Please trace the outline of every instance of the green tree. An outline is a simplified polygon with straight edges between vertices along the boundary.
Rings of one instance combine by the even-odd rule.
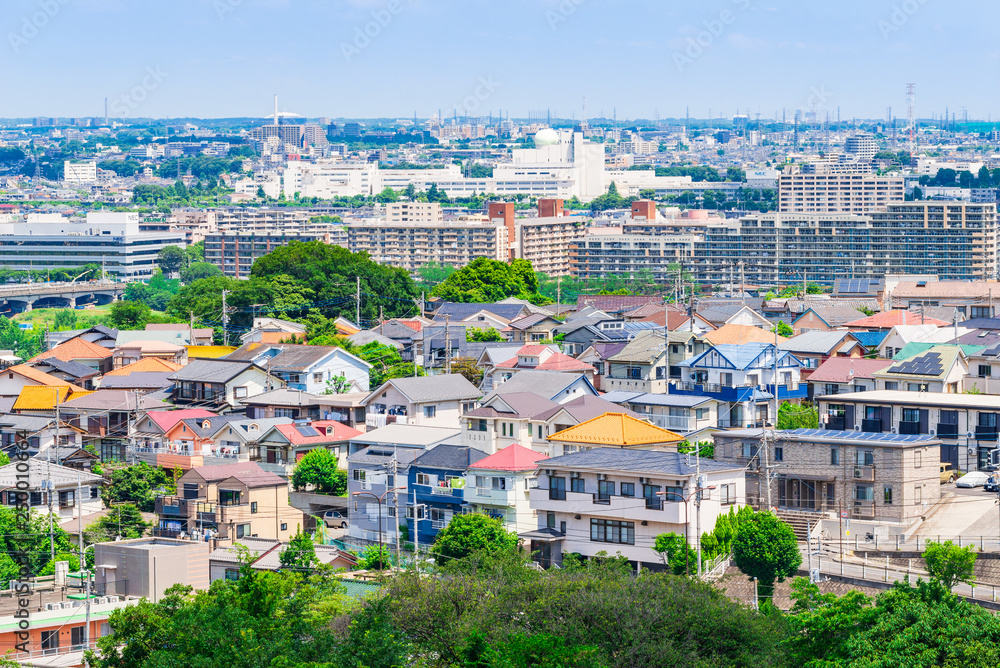
[[[337,458],[327,448],[318,448],[307,453],[297,464],[293,472],[292,479],[293,488],[297,491],[311,488],[316,493],[345,496],[347,487],[346,472],[339,470]]]
[[[188,284],[200,279],[214,277],[223,276],[223,271],[213,264],[203,262],[194,262],[180,272],[181,283]]]
[[[110,473],[110,482],[102,488],[102,499],[106,507],[113,507],[114,503],[131,502],[144,512],[153,512],[156,493],[160,491],[167,493],[175,492],[175,481],[173,473],[160,467],[152,467],[142,461],[131,466],[113,469]]]
[[[177,246],[166,246],[159,251],[157,255],[157,262],[164,275],[169,276],[178,272],[186,262],[186,258],[184,250]]]
[[[476,328],[472,327],[466,328],[466,340],[469,342],[497,342],[506,340],[502,334],[492,326],[485,328]]]
[[[108,324],[112,327],[121,330],[143,330],[151,318],[151,308],[142,302],[119,301],[112,304],[107,317]]]
[[[464,376],[469,382],[478,387],[482,381],[484,376],[483,368],[479,365],[475,359],[470,357],[461,357],[452,361],[451,368],[452,373],[458,374]]]
[[[780,320],[776,325],[771,331],[775,331],[776,330],[778,335],[784,337],[790,337],[794,336],[794,331],[792,327],[788,324]]]
[[[813,406],[793,404],[787,401],[783,401],[778,410],[777,429],[782,430],[789,429],[817,429],[819,424],[818,415],[818,409]]]
[[[687,575],[697,572],[697,552],[687,543],[682,535],[673,532],[656,535],[653,550],[658,553],[664,564],[670,568],[671,572],[677,575]]]
[[[102,542],[114,540],[117,536],[128,539],[141,538],[153,524],[144,521],[138,506],[134,503],[117,503],[105,514],[86,527],[86,534],[88,542]]]
[[[457,270],[451,265],[442,265],[436,262],[430,262],[418,269],[417,272],[420,277],[422,283],[432,286],[444,281]]]
[[[975,546],[960,547],[949,540],[942,542],[927,542],[925,547],[924,558],[928,571],[933,579],[950,591],[960,582],[972,583],[973,579],[975,562],[977,557]]]
[[[392,559],[390,551],[386,545],[371,544],[367,546],[361,553],[358,563],[358,568],[365,570],[384,570],[392,567]]]
[[[749,577],[757,579],[760,598],[768,601],[772,599],[775,580],[780,582],[794,574],[801,563],[801,555],[796,537],[791,527],[769,512],[754,513],[753,518],[740,524],[733,546],[734,563],[740,571]]]
[[[258,186],[258,188],[256,194],[256,198],[259,199],[263,200],[267,199],[267,196],[262,186]]]
[[[348,393],[353,385],[348,380],[345,375],[341,374],[330,378],[326,382],[326,386],[323,392],[324,395],[335,395]]]
[[[478,303],[499,301],[511,297],[528,300],[537,304],[550,301],[538,292],[538,279],[529,261],[518,259],[508,263],[487,258],[478,258],[467,266],[454,272],[443,282],[436,287],[432,293],[448,301],[464,303]]]
[[[77,315],[75,309],[60,309],[55,314],[53,327],[55,331],[73,330],[76,326],[77,320]]]
[[[491,553],[513,551],[518,547],[518,536],[506,530],[503,520],[478,513],[455,515],[447,526],[439,531],[433,546],[433,553],[438,564],[443,565],[454,559],[461,559],[475,553]]]
[[[380,193],[375,196],[376,201],[380,203],[393,203],[399,200],[398,194],[390,187],[386,187]]]
[[[312,538],[301,531],[301,526],[297,526],[296,535],[289,539],[287,548],[279,554],[279,562],[283,568],[297,570],[312,570],[318,563]]]

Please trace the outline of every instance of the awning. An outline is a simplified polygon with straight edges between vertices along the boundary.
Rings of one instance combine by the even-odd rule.
[[[562,533],[554,529],[547,528],[537,530],[528,532],[520,533],[519,537],[524,539],[541,542],[556,542],[564,540],[567,537]]]

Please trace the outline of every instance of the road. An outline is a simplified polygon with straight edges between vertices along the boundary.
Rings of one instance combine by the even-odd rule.
[[[935,510],[917,530],[914,535],[929,537],[940,536],[973,538],[981,536],[1000,537],[1000,509],[996,504],[997,494],[989,493],[980,488],[962,489],[950,485],[942,488],[942,495],[951,494],[950,498],[943,499]]]

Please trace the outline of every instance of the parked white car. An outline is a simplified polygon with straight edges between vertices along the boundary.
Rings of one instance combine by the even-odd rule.
[[[987,473],[982,471],[973,471],[959,478],[955,483],[957,487],[964,488],[971,488],[984,486],[991,476]]]

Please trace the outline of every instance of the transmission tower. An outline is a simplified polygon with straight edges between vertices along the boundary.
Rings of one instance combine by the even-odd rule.
[[[916,119],[915,102],[916,100],[915,83],[907,83],[907,89],[908,127],[910,150],[911,155],[915,155],[916,151],[915,139],[916,135]]]

